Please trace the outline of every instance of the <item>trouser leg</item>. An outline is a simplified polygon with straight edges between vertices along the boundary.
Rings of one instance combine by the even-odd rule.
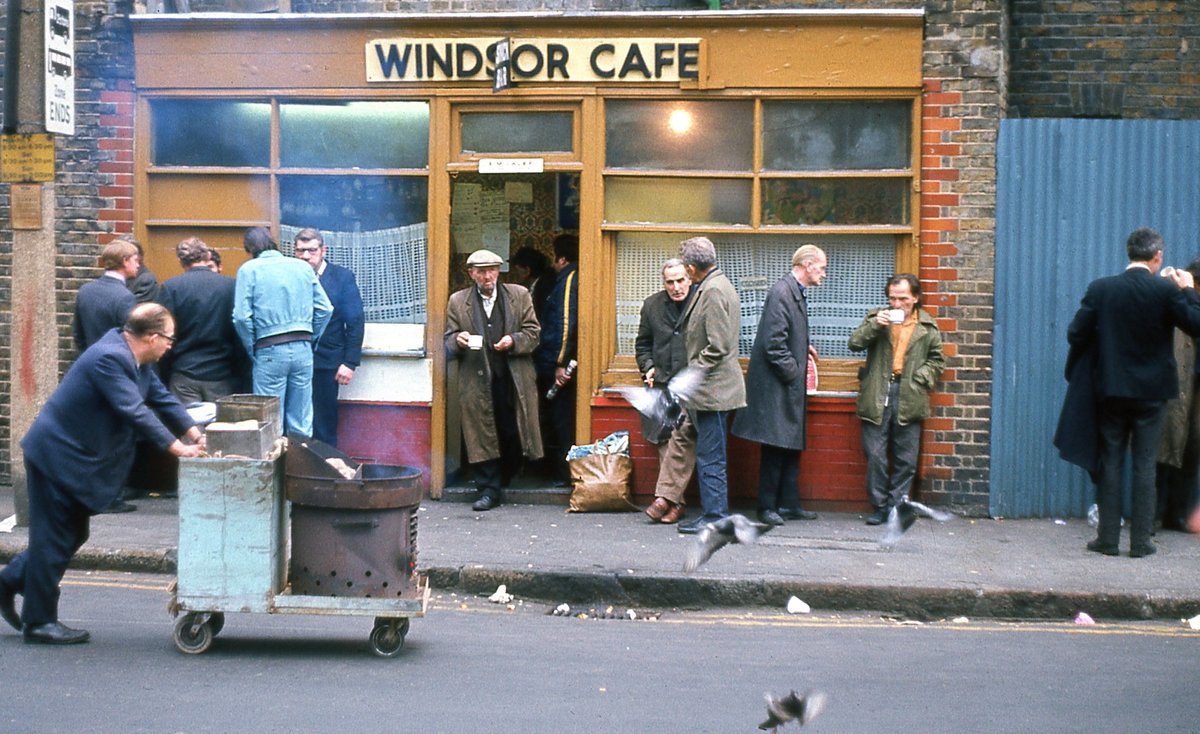
[[[336,381],[337,369],[314,369],[312,379],[313,411],[313,437],[317,440],[336,447],[337,443],[338,409],[338,398],[339,386]]]
[[[893,423],[891,434],[892,473],[890,482],[892,489],[890,499],[890,504],[897,504],[902,497],[911,495],[917,470],[922,424],[918,421],[903,426],[897,422]]]
[[[1097,486],[1097,504],[1099,512],[1097,540],[1104,545],[1115,547],[1120,540],[1120,500],[1122,476],[1124,468],[1124,456],[1128,433],[1128,422],[1121,402],[1109,399],[1102,401],[1098,409],[1099,432],[1100,436],[1099,479]]]
[[[800,452],[797,450],[767,445],[763,445],[760,472],[767,475],[772,486],[768,488],[760,474],[760,494],[758,506],[759,510],[778,510],[783,509],[800,510],[798,481]],[[769,505],[764,504],[763,491],[773,495],[773,504]]]
[[[682,422],[672,432],[666,443],[660,449],[660,467],[656,485],[655,494],[678,504],[683,504],[686,490],[696,466],[696,430],[691,418],[685,411]]]
[[[1161,402],[1140,403],[1131,413],[1132,503],[1131,512],[1130,535],[1131,545],[1135,547],[1149,544],[1152,532],[1156,498],[1155,475],[1155,461],[1165,419],[1165,404]]]
[[[88,538],[90,511],[83,505],[75,500],[50,477],[26,461],[27,486],[29,490],[30,524],[28,547],[24,555],[20,586],[11,586],[23,595],[22,622],[27,628],[58,621],[58,605],[60,594],[60,584],[70,560]]]
[[[727,440],[726,411],[695,411],[693,417],[697,433],[696,453],[700,490],[701,503],[705,516],[720,517],[728,514],[727,453]]]

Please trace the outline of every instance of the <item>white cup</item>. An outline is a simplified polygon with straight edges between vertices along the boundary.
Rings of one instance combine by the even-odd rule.
[[[468,348],[472,350],[481,350],[483,346],[483,336],[479,335],[469,334],[467,338]]]
[[[888,318],[890,323],[895,324],[900,324],[904,322],[905,318],[905,314],[903,309],[888,309]]]

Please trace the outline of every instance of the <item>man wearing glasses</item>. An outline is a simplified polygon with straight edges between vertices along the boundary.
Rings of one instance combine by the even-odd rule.
[[[29,545],[0,572],[0,617],[23,634],[26,643],[73,644],[89,641],[89,632],[65,626],[58,621],[59,584],[71,559],[88,537],[90,517],[110,505],[119,493],[133,463],[135,441],[141,439],[176,456],[200,456],[205,438],[181,404],[161,383],[153,366],[173,347],[175,324],[170,312],[157,303],[135,305],[121,329],[110,330],[78,358],[40,412],[21,443],[24,454],[30,513]],[[22,611],[18,617],[14,596],[23,595]]]
[[[320,232],[313,228],[305,228],[295,235],[295,257],[309,263],[333,306],[333,312],[329,322],[316,345],[313,358],[313,437],[332,446],[337,446],[338,408],[337,404],[339,387],[350,383],[360,363],[364,333],[364,312],[362,298],[353,272],[326,260],[326,247]]]

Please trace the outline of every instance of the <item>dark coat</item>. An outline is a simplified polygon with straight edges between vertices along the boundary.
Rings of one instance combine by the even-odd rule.
[[[325,271],[320,275],[319,280],[333,306],[333,313],[314,351],[314,370],[335,370],[343,364],[354,370],[360,365],[365,326],[364,310],[361,296],[353,271],[326,261]]]
[[[475,335],[484,333],[484,310],[477,288],[473,285],[450,295],[444,340],[448,360],[459,360],[458,385],[463,435],[469,463],[474,464],[501,457],[491,392],[491,370],[484,350],[459,349],[455,336],[463,330]],[[542,458],[542,444],[539,422],[536,377],[531,355],[539,343],[540,327],[534,313],[530,292],[522,286],[499,283],[497,301],[503,299],[506,318],[503,331],[513,337],[514,345],[507,353],[507,363],[510,370],[517,398],[517,423],[524,457],[531,459]]]
[[[554,377],[557,368],[566,366],[569,361],[577,358],[578,308],[578,265],[573,263],[554,275],[553,286],[549,290],[544,303],[536,313],[541,326],[540,345],[533,355],[537,374],[549,378]],[[551,277],[549,272],[544,277]]]
[[[112,328],[122,328],[130,311],[137,303],[135,296],[121,279],[103,275],[96,280],[83,285],[79,290],[76,301],[73,325],[73,336],[76,347],[81,352],[96,342]]]
[[[86,350],[70,368],[21,442],[26,460],[71,492],[73,497],[96,513],[111,504],[122,488],[134,459],[135,440],[143,440],[163,450],[195,424],[177,399],[162,385],[152,365],[138,366],[121,330],[113,329]]]
[[[752,388],[747,391],[747,405],[736,413],[732,429],[733,434],[745,439],[772,446],[803,451],[806,441],[805,418],[809,333],[807,307],[800,285],[790,273],[777,282],[768,292],[752,350],[746,381]]]
[[[635,341],[635,357],[640,373],[644,376],[651,368],[655,369],[655,385],[664,385],[687,364],[687,356],[685,338],[685,315],[692,293],[679,305],[671,301],[666,291],[662,290],[646,298],[641,308],[638,331]]]
[[[1178,392],[1177,367],[1173,353],[1174,329],[1178,327],[1192,336],[1200,336],[1200,294],[1191,289],[1183,289],[1141,267],[1131,267],[1121,274],[1098,279],[1089,285],[1080,307],[1068,328],[1068,341],[1072,348],[1085,349],[1094,343],[1096,350],[1096,398],[1119,397],[1145,401],[1165,401],[1176,397]]]
[[[1053,442],[1063,460],[1076,465],[1095,476],[1099,468],[1100,437],[1098,428],[1097,401],[1093,376],[1095,368],[1095,347],[1091,346],[1086,348],[1071,348],[1067,359],[1066,374],[1068,385]]]
[[[176,326],[176,343],[160,363],[159,374],[164,378],[174,372],[196,380],[217,381],[238,378],[249,372],[249,358],[245,353],[232,322],[235,283],[233,279],[214,272],[200,264],[168,280],[159,289],[159,302],[172,312]]]
[[[686,320],[685,316],[692,293],[679,304],[671,301],[666,291],[662,290],[646,298],[642,305],[637,336],[635,342],[635,358],[640,372],[644,377],[651,368],[655,370],[654,387],[664,389],[672,377],[687,365],[687,357],[685,339]],[[652,443],[660,444],[670,436],[670,426],[655,418],[642,414],[641,419],[641,428],[643,436]]]

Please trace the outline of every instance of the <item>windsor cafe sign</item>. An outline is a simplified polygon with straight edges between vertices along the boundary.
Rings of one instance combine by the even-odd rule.
[[[701,44],[699,39],[624,38],[620,39],[513,39],[508,42],[508,60],[503,59],[503,38],[455,38],[451,39],[375,39],[366,43],[366,81],[371,82],[427,82],[492,81],[497,67],[507,66],[510,83],[531,82],[674,82],[699,78]],[[501,46],[501,59],[497,62],[497,44]]]

